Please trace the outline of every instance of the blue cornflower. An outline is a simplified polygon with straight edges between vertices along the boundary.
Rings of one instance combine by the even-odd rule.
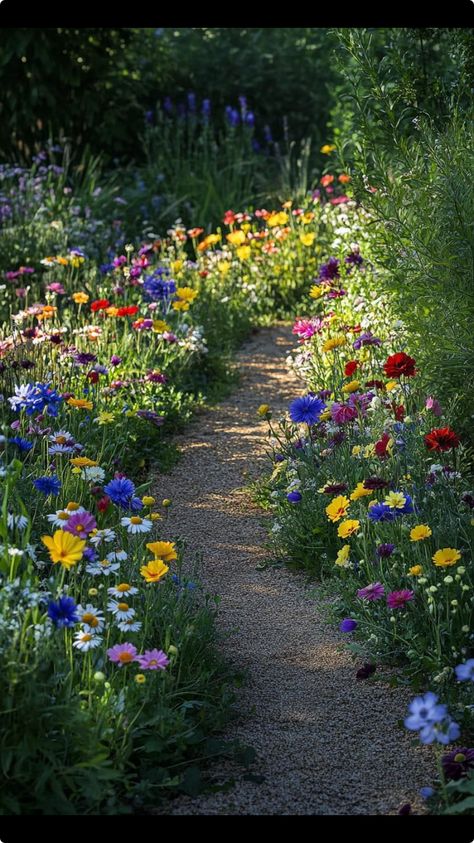
[[[378,503],[369,508],[368,513],[369,519],[375,522],[389,522],[394,520],[397,516],[397,511],[389,507],[384,503]]]
[[[172,580],[175,585],[177,585],[178,589],[185,589],[194,590],[197,586],[195,582],[183,580],[175,574],[172,575]]]
[[[424,799],[428,799],[432,796],[434,795],[435,791],[432,787],[428,786],[427,786],[420,788],[419,792],[421,797]]]
[[[83,559],[87,561],[89,563],[91,563],[97,560],[99,556],[97,552],[94,548],[89,546],[90,547],[85,547],[83,551]]]
[[[106,274],[114,269],[114,264],[112,263],[104,263],[106,264],[102,264],[99,266],[99,270],[102,274]]]
[[[296,491],[293,491],[287,494],[287,500],[291,503],[297,503],[301,501],[302,500],[302,496],[300,492]]]
[[[61,488],[61,483],[59,479],[55,474],[51,476],[43,476],[33,481],[33,484],[37,490],[46,495],[51,495],[49,494],[58,495]]]
[[[299,423],[305,423],[309,425],[315,424],[320,418],[321,413],[326,409],[326,405],[318,397],[307,395],[296,399],[291,404],[289,410],[292,421]]]
[[[405,496],[405,503],[403,507],[397,510],[397,514],[402,515],[406,514],[410,514],[414,512],[414,507],[412,499],[410,495],[403,493]]]
[[[108,483],[104,488],[104,493],[117,505],[125,509],[129,508],[131,499],[135,492],[135,485],[132,481],[125,477],[120,478],[115,478]]]
[[[144,297],[146,301],[159,301],[169,299],[176,291],[176,285],[174,280],[163,277],[164,271],[157,270],[151,275],[146,277],[143,284],[142,291]]]
[[[27,440],[19,436],[16,436],[8,439],[9,443],[17,446],[21,452],[27,452],[33,448],[33,444]]]
[[[460,735],[460,728],[458,724],[454,722],[449,715],[439,721],[433,723],[429,723],[420,730],[419,736],[421,744],[429,744],[436,742],[446,745],[458,739]]]
[[[474,682],[474,659],[469,659],[464,663],[456,666],[455,668],[456,678],[460,681],[469,681]]]
[[[135,512],[140,510],[144,507],[142,500],[138,497],[132,497],[129,503],[129,507],[131,510]]]
[[[57,628],[67,627],[68,628],[72,627],[79,622],[79,618],[76,612],[77,608],[73,597],[64,596],[59,598],[58,602],[50,601],[47,608],[47,614]]]

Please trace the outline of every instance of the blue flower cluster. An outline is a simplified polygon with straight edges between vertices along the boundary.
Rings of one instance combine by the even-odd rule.
[[[176,291],[176,285],[174,280],[166,278],[168,271],[163,268],[158,268],[153,274],[146,277],[143,284],[143,296],[146,301],[167,301]]]
[[[429,691],[422,697],[415,697],[409,706],[409,715],[404,722],[407,729],[414,731],[419,731],[419,737],[422,744],[429,744],[436,742],[446,745],[456,740],[460,734],[460,726],[453,721],[447,710],[446,705],[438,703],[438,696]]]
[[[121,477],[112,479],[104,488],[104,492],[115,504],[123,509],[137,511],[143,508],[143,504],[139,497],[135,497],[135,485],[131,480],[125,477]]]
[[[52,601],[48,604],[47,613],[56,628],[69,628],[74,626],[79,620],[76,609],[77,609],[74,599],[71,597],[63,596],[56,602]]]
[[[36,413],[46,412],[50,416],[57,417],[59,406],[63,400],[62,396],[48,384],[38,383],[22,385],[15,387],[15,395],[8,399],[13,410],[18,411],[24,409],[29,417]]]

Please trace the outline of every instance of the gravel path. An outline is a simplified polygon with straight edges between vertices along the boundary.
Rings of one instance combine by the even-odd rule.
[[[165,537],[181,534],[191,548],[204,551],[204,577],[207,587],[221,596],[220,625],[226,634],[222,644],[227,657],[245,670],[249,681],[238,693],[238,720],[229,727],[228,739],[239,738],[259,754],[251,772],[264,777],[260,784],[242,779],[246,772],[228,762],[218,762],[211,776],[220,783],[234,776],[237,785],[229,791],[196,797],[178,797],[162,814],[396,814],[403,803],[411,802],[416,813],[424,811],[417,790],[432,781],[435,763],[430,748],[413,747],[408,734],[398,727],[412,693],[369,680],[355,680],[357,666],[340,645],[348,639],[324,622],[304,578],[282,569],[255,569],[266,557],[262,513],[241,489],[268,466],[262,449],[267,426],[255,413],[260,403],[269,403],[277,416],[302,389],[286,370],[285,356],[293,344],[288,326],[261,330],[244,346],[238,357],[242,374],[241,386],[227,401],[199,416],[177,440],[184,455],[172,474],[160,476],[153,494],[173,499]]]

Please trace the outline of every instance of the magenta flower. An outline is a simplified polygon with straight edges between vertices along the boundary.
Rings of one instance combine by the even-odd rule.
[[[91,532],[96,529],[97,525],[94,516],[87,512],[85,512],[72,514],[64,525],[63,529],[81,539],[86,539]]]
[[[404,589],[405,590],[395,591],[387,595],[387,603],[389,607],[393,609],[398,608],[403,608],[406,603],[414,599],[415,595],[413,591]]]
[[[443,412],[442,408],[440,404],[436,398],[428,397],[425,404],[426,409],[431,410],[435,416],[441,416]]]
[[[122,644],[118,644],[107,650],[107,655],[110,661],[117,663],[119,667],[134,661],[138,661],[136,647],[130,643],[126,642]]]
[[[65,294],[65,291],[66,292],[64,287],[61,283],[57,282],[53,282],[49,284],[48,284],[46,288],[48,290],[57,294]]]
[[[310,339],[315,334],[320,332],[323,325],[323,321],[319,317],[315,317],[311,319],[304,318],[302,319],[297,319],[292,329],[292,333],[296,334],[304,339]]]
[[[346,404],[342,404],[334,402],[331,407],[331,417],[337,424],[341,425],[354,420],[358,417],[357,409]]]
[[[384,586],[379,582],[375,582],[357,591],[357,596],[362,599],[369,601],[373,601],[381,599],[385,593]]]
[[[136,661],[138,661],[142,670],[164,670],[169,663],[169,660],[166,655],[162,650],[154,649],[145,651],[144,654],[138,656]]]

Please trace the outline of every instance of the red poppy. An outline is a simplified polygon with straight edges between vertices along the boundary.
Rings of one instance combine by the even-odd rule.
[[[426,445],[430,451],[434,451],[443,452],[456,447],[460,444],[460,440],[454,431],[448,426],[448,427],[432,430],[429,434],[425,435],[424,440]]]
[[[379,380],[375,379],[374,380],[370,380],[365,383],[365,388],[370,388],[374,387],[377,389],[384,389],[385,386],[383,382]]]
[[[91,303],[91,312],[95,312],[106,309],[110,306],[110,304],[109,300],[105,299],[100,299],[102,300],[97,300]]]
[[[387,449],[388,443],[391,437],[387,433],[383,433],[382,438],[375,443],[375,449],[376,455],[382,459],[386,458],[388,456]]]
[[[91,370],[87,375],[87,377],[91,382],[95,384],[99,381],[99,374],[96,370]]]
[[[416,375],[415,364],[416,366],[416,361],[412,358],[403,352],[399,352],[389,357],[384,365],[384,370],[388,378],[398,378],[403,375],[407,377],[411,377]]]
[[[345,370],[345,375],[349,377],[351,377],[354,373],[358,367],[358,365],[359,365],[357,361],[350,361],[346,363]]]
[[[393,405],[392,404],[395,417],[396,420],[402,422],[405,416],[405,409],[403,405],[395,406],[397,405]]]
[[[200,277],[205,278],[208,276],[209,272],[206,270],[201,270],[203,271],[199,271],[199,273],[198,273]]]
[[[235,217],[236,219],[235,213],[231,210],[229,210],[225,212],[223,219],[224,224],[229,225],[233,224],[235,221]]]
[[[139,307],[135,305],[131,306],[125,306],[118,309],[117,314],[118,317],[130,315],[131,316],[135,315],[139,310]]]

